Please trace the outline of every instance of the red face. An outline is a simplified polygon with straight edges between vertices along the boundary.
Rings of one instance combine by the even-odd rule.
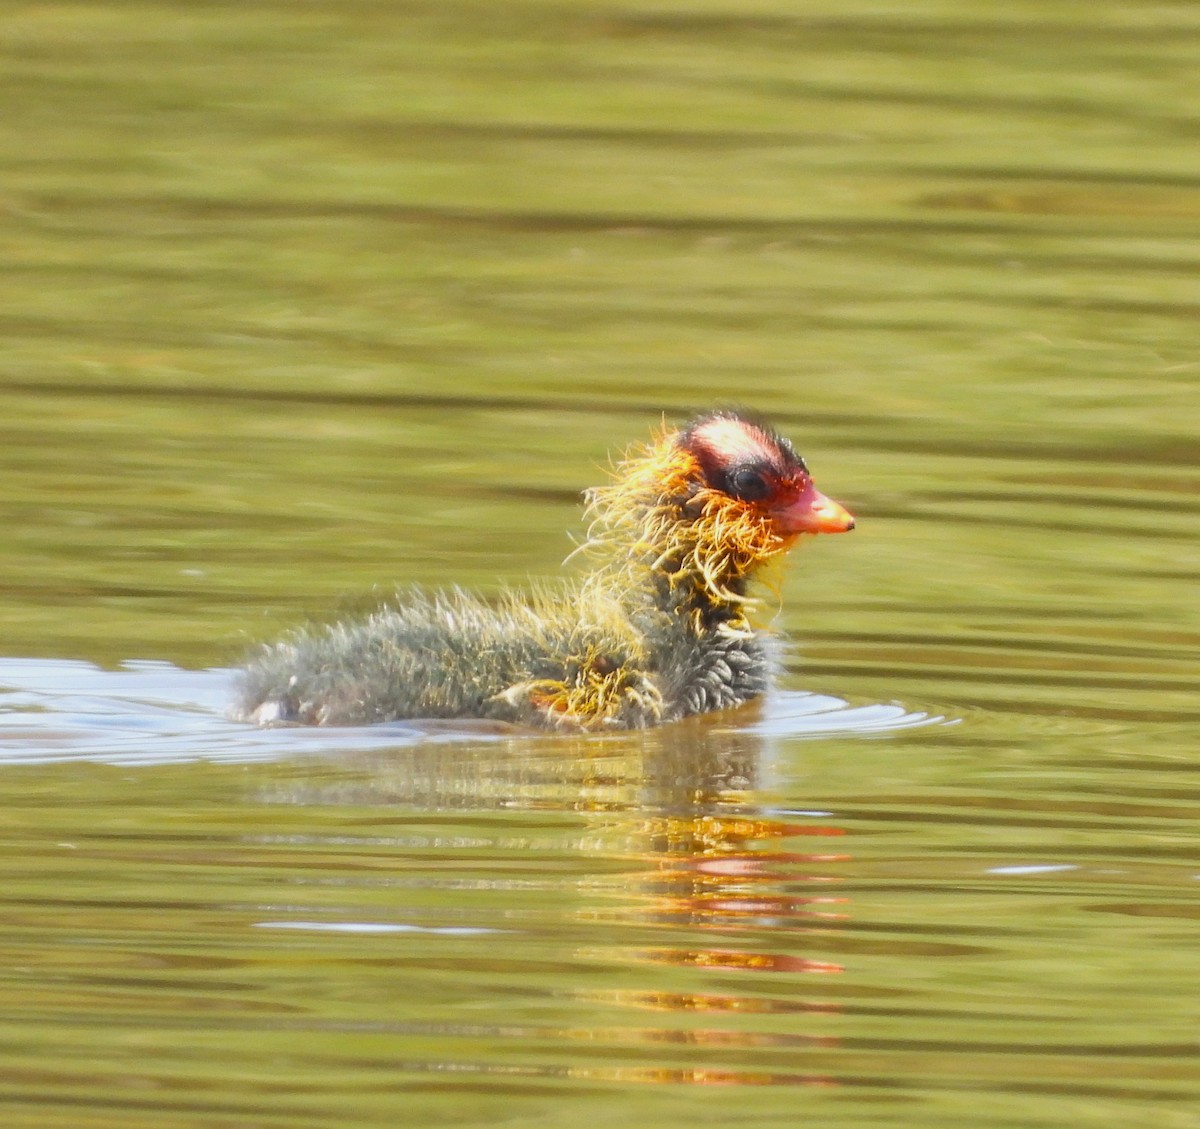
[[[805,533],[843,533],[854,528],[854,517],[838,503],[818,492],[804,463],[787,440],[736,415],[715,415],[698,421],[684,434],[683,443],[699,460],[708,485],[768,516],[781,536],[790,537]]]

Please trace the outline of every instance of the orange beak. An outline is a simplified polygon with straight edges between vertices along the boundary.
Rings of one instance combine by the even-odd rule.
[[[795,499],[773,511],[772,515],[781,533],[788,536],[804,533],[836,533],[847,532],[855,527],[855,519],[845,508],[816,489],[811,480],[806,480],[803,489]]]

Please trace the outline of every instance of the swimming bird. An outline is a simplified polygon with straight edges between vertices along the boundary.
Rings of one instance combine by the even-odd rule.
[[[457,590],[435,594],[407,593],[363,620],[305,629],[267,647],[242,671],[234,717],[259,724],[359,725],[402,719],[489,718],[561,732],[645,727],[748,702],[768,689],[771,672],[769,636],[751,622],[756,601],[748,589],[756,573],[806,534],[849,531],[855,520],[842,506],[821,494],[793,445],[767,424],[739,411],[714,411],[697,416],[680,429],[667,429],[617,463],[610,483],[585,492],[588,538],[576,552],[592,560],[581,579],[507,594],[492,603]]]

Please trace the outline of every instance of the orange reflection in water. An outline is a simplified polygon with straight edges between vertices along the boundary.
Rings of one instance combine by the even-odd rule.
[[[825,943],[848,917],[848,899],[834,890],[840,879],[828,871],[851,858],[847,853],[787,851],[800,838],[830,839],[845,836],[840,827],[737,814],[726,816],[710,812],[693,816],[660,817],[643,825],[638,839],[647,849],[633,856],[640,869],[622,877],[622,919],[682,928],[690,943],[623,949],[619,957],[624,961],[696,970],[703,974],[758,973],[833,976],[845,972],[844,966],[805,949]],[[837,1005],[732,993],[724,983],[721,991],[647,991],[604,993],[606,1000],[623,1006],[660,1011],[757,1014],[774,1013],[837,1014]],[[739,1072],[722,1072],[724,1084],[771,1084],[765,1075],[757,1083]],[[696,929],[722,935],[711,945],[696,945]],[[687,1042],[713,1042],[700,1031],[687,1031]],[[796,1036],[812,1045],[828,1038],[817,1034]],[[734,1033],[735,1043],[749,1037],[748,1033]]]
[[[680,949],[641,950],[636,956],[646,961],[713,969],[761,972],[821,973],[830,974],[845,972],[843,965],[787,954],[768,953],[715,949],[684,950]]]

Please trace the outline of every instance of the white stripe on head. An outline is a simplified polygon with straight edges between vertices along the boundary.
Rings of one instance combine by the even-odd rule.
[[[725,466],[748,462],[761,462],[777,466],[780,462],[780,449],[771,436],[755,425],[743,419],[717,416],[700,424],[692,433],[693,440],[707,451],[716,461]]]

